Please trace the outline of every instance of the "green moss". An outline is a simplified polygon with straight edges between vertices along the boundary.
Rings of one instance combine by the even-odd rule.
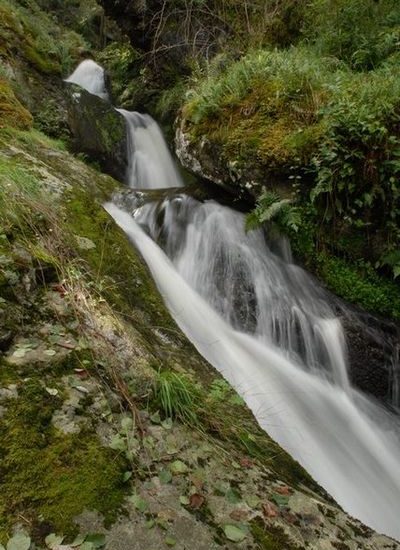
[[[20,129],[27,129],[31,127],[33,122],[32,116],[27,109],[25,109],[15,96],[13,91],[9,85],[4,79],[0,79],[0,129],[9,126]]]
[[[360,306],[368,311],[390,317],[400,321],[400,288],[396,283],[388,281],[378,276],[370,266],[364,265],[357,266],[347,262],[343,259],[332,256],[325,253],[320,253],[317,259],[317,269],[320,276],[326,283],[329,289],[349,302]]]
[[[150,344],[154,343],[155,336],[151,326],[176,332],[176,326],[167,311],[155,287],[147,268],[124,234],[116,226],[109,216],[92,196],[84,190],[75,189],[70,195],[66,203],[67,215],[66,224],[71,235],[76,235],[88,238],[96,243],[96,247],[89,250],[79,250],[79,256],[85,259],[100,291],[110,304],[120,313],[129,318],[136,317],[135,325],[138,330]],[[76,247],[76,242],[70,242],[70,247]]]
[[[52,414],[61,404],[59,397],[50,397],[39,382],[32,380],[19,387],[19,397],[10,403],[6,413],[0,422],[0,435],[2,442],[0,453],[0,537],[4,543],[6,534],[9,533],[13,524],[19,521],[20,515],[36,524],[41,523],[48,523],[54,531],[69,533],[74,530],[73,519],[86,509],[99,511],[110,521],[115,518],[124,496],[122,478],[125,465],[111,450],[102,447],[96,437],[88,433],[65,435],[58,433],[51,425]]]

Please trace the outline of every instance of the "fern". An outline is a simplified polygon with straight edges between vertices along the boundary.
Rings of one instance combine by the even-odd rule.
[[[255,229],[266,223],[277,229],[282,233],[293,232],[297,232],[301,223],[301,218],[300,211],[297,207],[293,206],[290,199],[282,199],[276,192],[266,191],[259,197],[255,210],[246,217],[246,231]]]

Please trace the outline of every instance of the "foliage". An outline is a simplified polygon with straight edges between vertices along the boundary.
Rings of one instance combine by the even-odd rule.
[[[400,8],[397,0],[383,0],[378,2],[374,0],[312,0],[309,4],[305,15],[304,36],[313,43],[317,51],[322,55],[334,56],[346,62],[354,69],[371,69],[377,66],[400,49]]]
[[[183,422],[193,426],[198,424],[199,395],[199,390],[188,377],[171,371],[161,371],[156,379],[155,390],[155,401],[167,418],[176,418]]]
[[[58,26],[56,22],[33,0],[31,0],[25,4],[11,0],[2,0],[0,8],[0,28],[1,32],[0,43],[0,51],[8,56],[12,57],[13,49],[17,48],[28,63],[44,74],[59,74],[68,72],[82,50],[87,50],[87,45],[80,35],[74,32]]]
[[[246,217],[246,231],[254,229],[265,223],[276,227],[282,233],[297,232],[301,223],[299,207],[293,206],[291,199],[283,199],[276,193],[269,191],[264,191],[257,200],[257,207]]]

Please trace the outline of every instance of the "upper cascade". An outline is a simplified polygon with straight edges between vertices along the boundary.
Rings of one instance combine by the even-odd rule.
[[[101,66],[91,59],[88,59],[81,62],[75,70],[65,81],[76,84],[80,86],[89,92],[105,100],[109,100],[109,95],[106,88],[105,77],[105,71]]]
[[[128,138],[128,164],[127,183],[130,187],[138,189],[155,189],[181,187],[183,186],[183,182],[160,129],[158,125],[152,117],[146,114],[141,114],[137,112],[131,112],[121,109],[117,109],[126,119]]]

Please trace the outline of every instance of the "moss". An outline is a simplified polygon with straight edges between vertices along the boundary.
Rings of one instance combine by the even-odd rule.
[[[318,273],[325,282],[329,289],[349,302],[360,306],[368,311],[390,317],[400,321],[400,290],[397,284],[386,280],[376,274],[370,266],[363,264],[358,266],[350,263],[343,259],[324,253],[320,253],[317,258],[317,267]]]
[[[6,126],[12,126],[15,128],[26,130],[32,126],[33,120],[32,116],[27,109],[25,109],[15,96],[13,91],[9,85],[4,79],[0,79],[0,129]]]
[[[157,291],[147,268],[126,237],[115,225],[110,219],[108,215],[91,195],[83,190],[74,189],[70,194],[66,203],[67,215],[66,224],[71,235],[78,235],[91,239],[97,246],[89,250],[79,250],[79,256],[85,259],[100,291],[109,303],[113,305],[116,311],[124,316],[136,319],[135,326],[152,348],[153,354],[156,350],[155,341],[156,337],[151,327],[165,329],[171,333],[177,332],[176,326],[167,311]],[[186,347],[183,337],[178,337],[182,347]],[[70,247],[76,247],[75,242],[71,242]]]
[[[276,527],[264,524],[261,519],[257,519],[251,522],[251,532],[258,548],[264,550],[300,550],[299,546],[291,542],[288,537],[280,527]]]
[[[0,538],[4,543],[6,534],[21,515],[33,523],[48,522],[53,530],[67,534],[74,531],[73,519],[85,509],[98,510],[109,522],[115,518],[124,496],[122,477],[126,465],[109,449],[103,448],[95,436],[85,433],[70,435],[61,435],[51,425],[52,414],[61,403],[60,398],[49,396],[40,383],[32,380],[20,387],[18,398],[11,402],[4,417],[0,420],[0,435],[2,442],[0,453]]]

